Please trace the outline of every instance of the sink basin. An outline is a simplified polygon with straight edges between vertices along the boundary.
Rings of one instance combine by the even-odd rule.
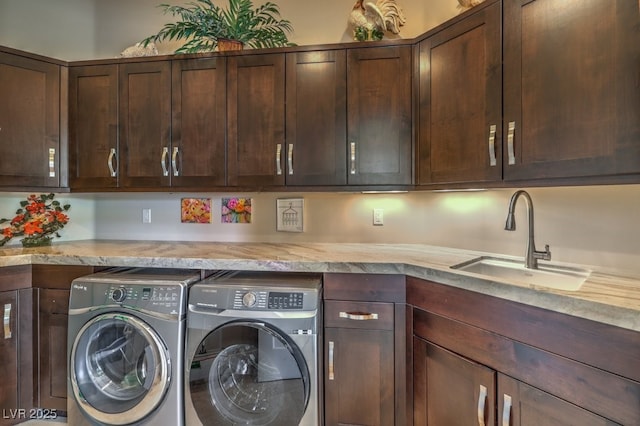
[[[525,269],[523,260],[518,260],[487,256],[483,256],[453,266],[450,268],[484,276],[490,278],[495,278],[508,281],[514,284],[523,284],[531,286],[536,286],[567,291],[578,291],[590,274],[589,270],[561,266],[539,262],[539,269]]]

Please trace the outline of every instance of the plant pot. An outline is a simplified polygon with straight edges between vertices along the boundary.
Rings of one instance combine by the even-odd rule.
[[[243,43],[237,40],[225,39],[218,39],[217,41],[217,45],[218,51],[222,52],[225,51],[238,51],[243,50]]]
[[[26,237],[21,240],[22,246],[26,248],[32,247],[51,246],[52,237],[48,236],[41,236],[39,237]]]

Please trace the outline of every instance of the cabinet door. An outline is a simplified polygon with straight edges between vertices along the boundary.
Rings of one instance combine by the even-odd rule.
[[[286,85],[286,185],[346,185],[346,54],[344,50],[324,51],[300,52],[287,54],[286,63],[287,80]]]
[[[255,188],[284,184],[285,124],[285,88],[284,84],[285,58],[284,54],[255,55],[237,56],[228,58],[228,184],[234,186],[251,186]]]
[[[504,6],[504,132],[507,145],[504,151],[505,180],[541,178],[598,176],[640,172],[640,87],[638,83],[638,64],[640,60],[640,34],[638,30],[639,2],[630,1],[590,0],[506,0]]]
[[[170,162],[171,158],[170,147],[171,115],[171,66],[169,61],[154,61],[152,62],[126,63],[119,65],[119,91],[120,139],[121,153],[119,161],[121,187],[150,188],[170,185]]]
[[[13,291],[0,292],[0,319],[2,321],[0,332],[0,376],[2,379],[2,383],[0,387],[0,409],[10,419],[2,419],[2,425],[6,420],[8,424],[17,423],[18,417],[12,421],[9,411],[24,408],[19,405],[18,390],[18,353],[17,304],[17,293]]]
[[[68,308],[69,294],[71,293],[67,290],[41,289],[39,299],[39,321],[40,325],[39,332],[40,347],[39,354],[39,365],[40,369],[39,380],[39,407],[66,411],[67,385],[67,352]]]
[[[500,3],[494,3],[433,35],[419,44],[419,72],[418,173],[418,184],[495,181],[502,180],[501,120],[502,114],[502,89],[501,14]]]
[[[33,186],[44,187],[56,187],[61,185],[61,162],[66,164],[65,160],[61,159],[60,134],[60,66],[42,61],[0,51],[0,157],[2,164],[0,171],[0,186],[25,187]]]
[[[394,346],[393,317],[394,308],[392,303],[373,303],[342,301],[325,301],[325,425],[392,425],[395,421]],[[365,319],[373,314],[377,315],[377,319]],[[352,315],[355,319],[350,319],[344,315]]]
[[[75,189],[113,188],[118,186],[118,124],[117,120],[118,82],[118,69],[116,64],[88,66],[70,67],[69,74],[69,177],[70,186]]]
[[[348,143],[347,147],[348,165],[348,183],[354,185],[407,185],[412,183],[412,88],[411,83],[412,69],[411,46],[393,46],[372,48],[350,49],[347,54],[347,85]]]
[[[217,58],[172,61],[172,135],[171,158],[171,186],[176,187],[203,187],[225,186],[226,108],[226,60],[222,57]]]
[[[613,422],[563,400],[503,374],[498,374],[498,381],[499,398],[498,415],[502,425],[517,426],[569,426],[573,425],[588,426],[602,426],[619,425]]]
[[[414,362],[416,366],[414,370],[414,424],[458,426],[477,425],[495,425],[495,406],[496,372],[487,367],[469,360],[440,347],[420,339],[414,337]]]

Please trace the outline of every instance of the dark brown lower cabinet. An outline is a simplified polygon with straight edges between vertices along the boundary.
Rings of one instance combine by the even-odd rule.
[[[640,333],[625,329],[424,280],[407,278],[407,299],[411,316],[413,367],[413,426],[500,425],[506,426],[623,425],[640,425]]]
[[[324,426],[353,425],[405,425],[407,402],[406,360],[405,281],[402,275],[350,274],[337,273],[324,275]]]
[[[394,425],[394,352],[393,303],[374,303],[326,301],[325,306],[325,354],[327,365],[325,377],[325,425]],[[349,319],[358,317],[364,319]]]
[[[39,383],[39,408],[45,408],[66,411],[67,383],[67,338],[69,290],[53,289],[40,289],[39,296],[39,338],[40,342],[39,359],[40,378]]]
[[[18,422],[17,416],[11,416],[19,407],[18,380],[18,339],[19,335],[17,327],[18,323],[17,318],[17,291],[0,292],[0,319],[2,319],[2,328],[0,332],[0,376],[2,383],[0,386],[0,411],[1,409],[0,425],[9,425]]]
[[[414,337],[415,368],[417,385],[414,395],[416,402],[414,425],[439,425],[456,426],[479,425],[531,426],[568,426],[572,425],[591,426],[618,425],[618,424],[527,384],[426,341]]]

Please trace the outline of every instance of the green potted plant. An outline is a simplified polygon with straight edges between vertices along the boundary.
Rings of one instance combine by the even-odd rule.
[[[259,48],[291,46],[286,34],[292,31],[291,23],[287,20],[281,19],[278,6],[271,2],[267,2],[255,8],[251,0],[229,0],[228,8],[224,9],[214,4],[212,0],[197,0],[184,6],[174,6],[166,4],[161,4],[165,14],[170,13],[174,16],[179,16],[180,20],[174,23],[168,23],[156,34],[145,39],[141,42],[144,46],[157,41],[186,39],[186,43],[174,52],[179,53],[193,53],[213,51],[216,47],[220,50],[240,50],[244,46]],[[235,47],[225,49],[223,45],[229,39]]]

